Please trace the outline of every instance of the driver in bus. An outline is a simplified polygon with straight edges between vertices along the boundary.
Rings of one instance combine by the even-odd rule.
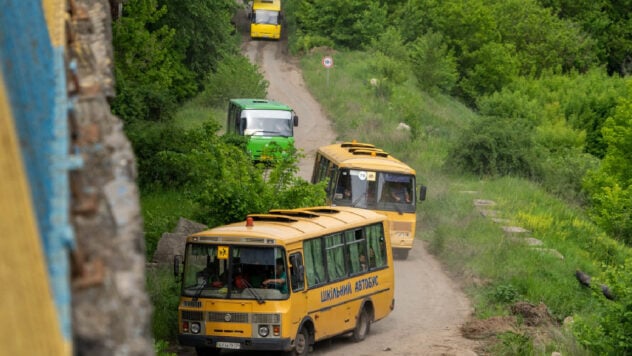
[[[278,278],[265,279],[262,283],[263,286],[268,287],[271,285],[282,293],[284,294],[288,293],[288,289],[286,281],[287,277],[286,273],[284,269],[283,259],[276,259],[275,274]]]
[[[409,203],[411,202],[410,197],[410,196],[406,187],[403,183],[395,183],[391,188],[391,198],[396,202],[400,202],[400,203],[404,202]]]

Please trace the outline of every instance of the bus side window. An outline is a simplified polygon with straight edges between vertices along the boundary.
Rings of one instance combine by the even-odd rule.
[[[381,267],[387,265],[386,254],[386,249],[384,241],[384,232],[381,225],[373,225],[366,228],[367,237],[369,248],[369,261],[370,267]]]
[[[304,289],[304,269],[302,257],[301,253],[294,253],[290,255],[290,261],[291,265],[290,269],[291,285],[291,290],[294,292],[300,291]]]
[[[316,238],[304,242],[305,266],[307,277],[307,285],[310,287],[324,282],[324,275],[325,277],[322,244],[322,239]]]

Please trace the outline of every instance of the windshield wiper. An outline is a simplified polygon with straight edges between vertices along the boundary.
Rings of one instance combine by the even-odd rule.
[[[245,282],[247,287],[246,289],[254,296],[258,303],[259,304],[264,304],[265,302],[265,300],[258,295],[254,290],[253,286],[246,280]]]
[[[197,289],[194,296],[192,300],[195,301],[198,299],[207,283],[206,279],[205,278],[202,282],[202,283],[199,288],[200,289]]]

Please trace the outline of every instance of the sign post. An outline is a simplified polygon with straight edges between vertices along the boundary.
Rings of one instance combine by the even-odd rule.
[[[322,58],[322,62],[323,66],[327,69],[326,80],[326,84],[328,88],[329,85],[329,69],[334,66],[333,58],[330,56],[325,56]]]

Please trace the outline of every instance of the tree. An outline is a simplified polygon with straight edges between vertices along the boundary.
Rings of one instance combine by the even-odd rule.
[[[195,81],[199,89],[203,87],[206,76],[217,68],[218,64],[224,57],[236,54],[238,40],[234,36],[235,28],[231,21],[237,8],[235,0],[189,0],[185,1],[177,0],[158,0],[159,5],[166,7],[167,11],[156,24],[157,29],[164,26],[175,30],[178,41],[174,44],[174,48],[180,55],[186,68],[195,74]]]
[[[604,140],[607,144],[607,151],[600,168],[586,177],[585,185],[590,195],[591,202],[590,213],[595,221],[610,234],[628,244],[632,244],[632,192],[632,158],[630,154],[632,150],[632,97],[629,95],[621,98],[613,117],[607,119],[602,130]],[[632,92],[632,82],[628,82],[629,92]]]
[[[126,121],[141,120],[159,121],[168,119],[172,116],[178,101],[191,95],[196,89],[192,81],[193,74],[182,65],[182,57],[174,49],[174,42],[175,31],[164,25],[152,31],[148,28],[157,22],[166,12],[166,7],[157,8],[156,0],[131,0],[125,7],[124,15],[113,24],[113,39],[117,96],[114,100],[112,111]]]

